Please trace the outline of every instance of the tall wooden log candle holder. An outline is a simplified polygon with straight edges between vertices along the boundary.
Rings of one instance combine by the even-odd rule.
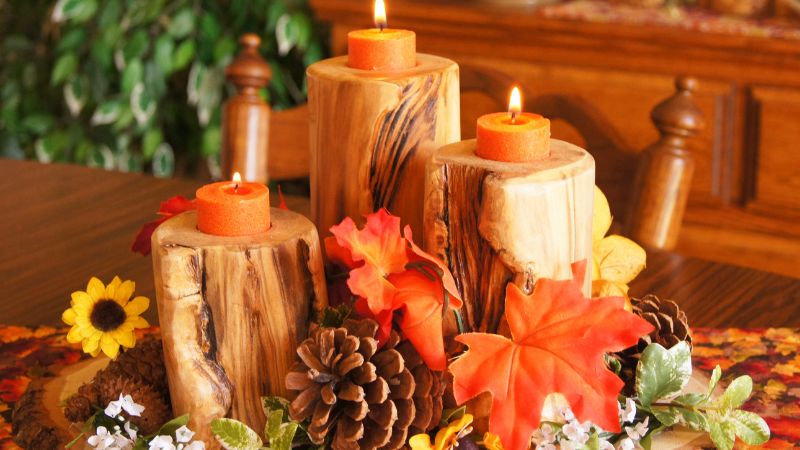
[[[348,55],[321,61],[310,66],[307,71],[309,92],[311,168],[311,216],[322,234],[348,216],[356,220],[383,207],[399,216],[415,230],[422,230],[425,169],[433,151],[440,146],[460,140],[458,65],[449,59],[416,53],[414,32],[385,28],[385,15],[380,0],[376,7],[376,29],[352,31],[348,36]]]
[[[198,211],[185,213],[161,224],[152,236],[154,274],[164,352],[173,409],[176,415],[190,413],[190,426],[206,444],[215,442],[208,427],[212,418],[233,417],[258,430],[263,430],[265,420],[260,398],[265,395],[287,395],[283,379],[294,361],[296,345],[306,337],[308,325],[328,302],[317,230],[311,222],[300,214],[280,209],[270,209],[267,186],[259,184],[222,182],[205,186],[197,192]]]
[[[512,99],[511,113],[488,114],[478,119],[477,138],[445,146],[435,152],[426,182],[425,221],[425,248],[446,262],[453,274],[463,299],[462,317],[467,331],[498,332],[504,310],[506,285],[511,281],[527,293],[532,290],[538,278],[568,279],[572,277],[571,264],[585,259],[591,271],[592,245],[591,238],[595,167],[593,157],[577,146],[551,138],[549,121],[535,114],[519,113],[519,92]],[[583,283],[585,295],[590,294],[590,271]]]

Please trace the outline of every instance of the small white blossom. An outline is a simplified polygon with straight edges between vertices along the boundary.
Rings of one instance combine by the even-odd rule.
[[[573,412],[569,407],[565,407],[561,409],[560,413],[562,417],[566,422],[570,422],[576,419]]]
[[[599,443],[599,450],[614,450],[614,447],[611,443],[606,440],[600,440]]]
[[[149,450],[177,450],[175,445],[174,445],[172,436],[166,435],[160,435],[153,438],[149,443]]]
[[[533,443],[537,445],[554,443],[556,440],[556,434],[551,425],[545,423],[540,426],[540,428],[535,431],[532,438]]]
[[[138,436],[138,432],[135,426],[134,426],[129,422],[125,422],[124,427],[124,428],[130,439],[135,441],[136,440]]]
[[[637,412],[636,405],[632,398],[626,398],[625,408],[620,407],[620,417],[623,423],[633,422],[635,418],[636,412]]]
[[[94,448],[102,450],[107,448],[114,443],[115,440],[112,434],[110,434],[106,428],[101,426],[96,429],[96,435],[91,436],[87,439],[87,443]]]
[[[636,447],[635,446],[634,442],[629,438],[624,438],[617,443],[616,448],[619,450],[632,450]]]
[[[140,416],[143,411],[146,408],[142,405],[135,403],[130,395],[125,395],[124,398],[121,393],[118,401],[122,404],[121,405],[122,409],[132,416]]]
[[[203,441],[193,441],[185,446],[182,450],[205,450],[205,445]]]
[[[548,442],[542,442],[544,443],[540,443],[534,448],[537,450],[557,450],[556,446],[552,443]]]
[[[643,438],[646,434],[648,430],[649,418],[650,417],[646,417],[644,421],[637,424],[633,427],[625,427],[625,431],[632,440],[637,441]]]
[[[111,401],[104,410],[104,414],[108,417],[115,418],[122,412],[122,408],[121,404],[117,401]]]
[[[176,440],[180,443],[187,443],[191,441],[195,433],[188,428],[184,425],[179,428],[175,431]]]
[[[577,444],[579,448],[583,446],[589,439],[589,435],[586,429],[581,424],[576,421],[573,421],[564,426],[561,431],[568,440],[573,442]],[[562,442],[562,448],[564,443]]]

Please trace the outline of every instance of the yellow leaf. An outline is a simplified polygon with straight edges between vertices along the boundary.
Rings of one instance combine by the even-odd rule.
[[[644,268],[646,263],[646,253],[639,245],[627,238],[617,235],[612,235],[604,238],[595,245],[593,249],[593,255],[600,269],[600,274],[599,279],[611,281],[619,283],[626,284],[633,280]]]
[[[593,243],[596,244],[603,238],[610,228],[612,221],[609,204],[603,192],[595,185],[594,194],[594,206],[592,230]]]
[[[592,297],[627,297],[628,287],[626,284],[602,279],[598,279],[592,281]]]

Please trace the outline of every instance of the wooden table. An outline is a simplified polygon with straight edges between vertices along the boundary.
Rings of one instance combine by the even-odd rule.
[[[139,174],[126,174],[66,165],[42,165],[33,162],[0,160],[0,289],[0,323],[19,325],[60,324],[60,315],[69,303],[70,293],[84,288],[89,278],[95,275],[107,283],[115,275],[137,281],[137,293],[155,300],[150,259],[131,252],[128,247],[141,224],[154,219],[160,201],[179,194],[192,197],[200,181],[162,180]],[[665,253],[649,253],[648,267],[632,285],[631,294],[638,295],[649,293],[676,299],[685,309],[693,326],[720,327],[739,327],[800,326],[800,279],[792,278]],[[308,199],[287,198],[290,209],[304,213],[308,212]],[[151,308],[147,317],[155,323],[155,308]]]

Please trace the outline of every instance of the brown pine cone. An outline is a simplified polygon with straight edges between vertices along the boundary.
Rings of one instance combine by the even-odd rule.
[[[133,348],[123,353],[115,360],[111,361],[107,367],[97,373],[92,381],[81,386],[75,394],[67,400],[64,410],[65,417],[72,422],[83,422],[93,415],[97,408],[104,409],[110,401],[117,400],[120,393],[130,394],[136,402],[146,407],[142,417],[130,420],[143,431],[161,425],[171,417],[169,394],[161,340],[151,339],[139,343]],[[132,392],[121,392],[122,387],[139,393],[143,401],[139,402]]]
[[[438,392],[438,404],[441,405],[441,391],[430,371],[421,370],[417,361],[407,366],[403,353],[412,358],[420,358],[402,343],[394,331],[380,350],[375,337],[379,326],[372,320],[347,320],[341,328],[318,328],[311,331],[310,336],[297,348],[301,360],[286,377],[286,385],[289,390],[299,391],[299,396],[290,404],[290,415],[295,421],[310,419],[309,434],[314,444],[323,444],[333,434],[329,441],[334,450],[400,449],[405,443],[411,426],[416,423],[416,403],[423,404],[427,398],[432,405],[429,411],[435,411],[437,402],[433,398]],[[417,427],[430,426],[435,412],[431,412]],[[414,374],[420,374],[420,391]]]
[[[634,394],[636,370],[642,352],[652,343],[657,343],[668,349],[681,342],[685,341],[691,346],[692,338],[686,315],[673,300],[660,300],[657,296],[650,294],[640,299],[631,298],[632,311],[650,323],[656,328],[650,334],[639,339],[638,344],[613,355],[622,365],[620,376],[625,382],[624,393],[629,396]]]
[[[406,340],[397,345],[397,349],[403,357],[406,367],[413,375],[416,385],[413,396],[416,413],[414,420],[409,430],[409,436],[426,432],[436,427],[440,423],[443,407],[443,397],[446,386],[443,372],[431,371],[411,343]]]

